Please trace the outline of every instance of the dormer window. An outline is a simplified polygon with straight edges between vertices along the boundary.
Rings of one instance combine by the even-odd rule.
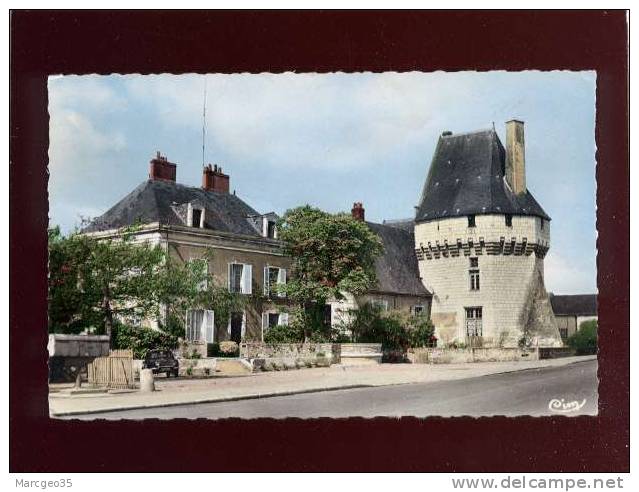
[[[267,238],[276,239],[277,237],[276,221],[268,218],[269,217],[262,217],[262,235]]]
[[[190,225],[193,227],[200,227],[202,213],[201,209],[193,209],[192,214],[192,222]]]
[[[187,222],[188,226],[198,228],[204,228],[205,210],[201,205],[197,204],[198,205],[189,203],[187,217]]]

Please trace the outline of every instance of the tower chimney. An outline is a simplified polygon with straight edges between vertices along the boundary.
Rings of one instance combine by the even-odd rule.
[[[229,193],[230,180],[229,175],[224,174],[221,167],[216,164],[214,167],[210,164],[209,164],[203,168],[202,183],[202,188],[208,191],[213,191],[221,193]]]
[[[512,191],[516,194],[526,193],[525,158],[524,121],[512,119],[506,123],[506,161],[505,165],[506,179]]]
[[[365,219],[365,209],[363,208],[363,204],[360,202],[355,202],[351,211],[352,215],[353,218],[360,221],[364,221]]]
[[[176,182],[176,164],[169,162],[166,157],[161,155],[161,154],[158,150],[155,157],[150,162],[149,179],[154,180],[159,180],[171,182]]]

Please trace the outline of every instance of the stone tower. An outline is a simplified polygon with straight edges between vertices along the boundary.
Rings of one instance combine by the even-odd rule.
[[[420,274],[425,287],[433,293],[431,315],[440,344],[456,341],[481,343],[485,346],[515,347],[522,339],[536,346],[561,346],[561,340],[544,283],[544,258],[550,246],[550,218],[526,188],[525,165],[524,122],[516,120],[507,122],[506,149],[501,143],[494,129],[456,135],[444,131],[438,142],[415,217],[415,238]]]

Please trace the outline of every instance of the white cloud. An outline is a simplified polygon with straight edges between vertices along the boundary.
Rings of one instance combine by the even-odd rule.
[[[596,280],[593,270],[589,265],[587,268],[575,261],[570,257],[566,258],[551,250],[546,257],[544,262],[545,284],[547,291],[557,294],[581,294],[592,293],[596,291]]]
[[[436,129],[438,117],[453,96],[463,105],[471,79],[456,77],[442,83],[447,74],[334,74],[263,74],[207,75],[207,131],[210,140],[240,161],[258,155],[268,165],[293,168],[302,164],[312,167],[331,168],[367,166],[370,162],[371,148],[378,158],[395,155],[415,141],[425,141],[425,136]],[[195,130],[201,129],[205,76],[192,75],[186,76],[159,75],[146,77],[130,76],[125,78],[130,98],[152,105],[163,125],[181,131],[187,128]]]

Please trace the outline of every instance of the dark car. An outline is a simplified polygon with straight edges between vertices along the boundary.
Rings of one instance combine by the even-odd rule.
[[[178,377],[179,366],[178,362],[171,351],[167,350],[152,350],[147,352],[146,358],[144,360],[142,366],[143,369],[151,369],[154,374],[165,373],[168,378],[171,375]]]

